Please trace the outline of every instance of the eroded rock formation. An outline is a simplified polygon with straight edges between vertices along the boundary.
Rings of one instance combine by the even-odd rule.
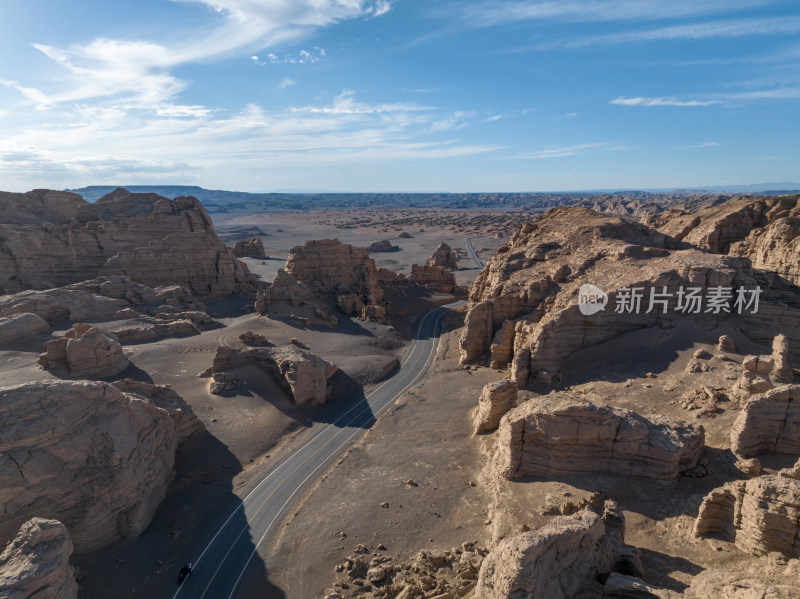
[[[240,349],[224,346],[218,348],[210,372],[211,376],[226,372],[236,367],[251,364],[258,366],[270,373],[289,390],[297,405],[319,405],[327,400],[329,392],[329,380],[338,370],[335,365],[308,351],[291,344],[284,346],[271,348],[259,347],[249,347]]]
[[[49,324],[38,315],[30,313],[19,313],[4,317],[0,317],[0,343],[3,343],[25,337],[31,337],[50,330]]]
[[[77,586],[69,560],[73,547],[66,528],[59,521],[40,518],[32,518],[23,524],[18,532],[8,544],[0,556],[0,597],[11,599],[77,599]]]
[[[478,405],[473,416],[474,434],[496,430],[499,425],[501,418],[510,410],[516,406],[518,391],[518,387],[514,381],[506,379],[486,384],[483,388]]]
[[[751,457],[761,453],[767,453],[791,455],[800,455],[800,385],[784,385],[750,398],[735,420],[730,433],[732,451],[739,457]]]
[[[280,269],[272,284],[264,293],[264,304],[282,299],[293,305],[312,304],[325,304],[340,307],[346,314],[359,314],[364,305],[376,305],[382,301],[382,293],[377,278],[377,271],[374,260],[369,257],[366,249],[354,247],[333,239],[309,241],[291,250],[284,269]]]
[[[734,543],[742,550],[757,555],[763,555],[775,551],[789,558],[800,558],[800,481],[792,478],[774,475],[764,475],[745,481],[735,481],[713,490],[703,500],[694,527],[694,535],[699,536],[717,535]]]
[[[413,264],[411,274],[408,278],[408,282],[424,286],[433,290],[445,293],[449,293],[456,289],[456,282],[454,274],[444,267],[424,265],[424,266]]]
[[[500,542],[484,559],[479,573],[475,596],[484,599],[538,598],[559,599],[572,599],[582,591],[594,590],[602,595],[602,587],[596,579],[611,572],[623,553],[630,551],[624,544],[624,518],[618,506],[609,500],[602,516],[587,508],[571,516],[557,517],[540,530],[523,533]]]
[[[198,200],[190,197],[181,197],[171,200],[152,194],[135,194],[119,189],[90,204],[73,195],[55,195],[47,191],[28,194],[4,194],[7,210],[18,215],[0,225],[0,290],[7,294],[30,289],[42,289],[62,286],[93,278],[101,274],[115,275],[128,274],[138,282],[148,284],[184,284],[199,295],[218,297],[240,291],[249,293],[256,280],[219,240],[208,215]],[[22,209],[21,205],[32,199],[36,200]]]
[[[673,484],[680,473],[695,466],[704,448],[704,427],[659,416],[645,417],[625,409],[593,403],[579,396],[565,392],[555,392],[548,395],[526,401],[506,414],[501,421],[493,467],[501,475],[510,480],[530,476],[556,477],[589,472],[604,472],[649,478]]]
[[[11,538],[25,521],[34,516],[53,518],[64,523],[78,551],[85,552],[102,547],[120,538],[138,536],[149,523],[172,477],[175,453],[179,438],[170,412],[133,393],[123,392],[108,383],[83,381],[31,382],[0,390],[0,488],[0,541]]]
[[[118,339],[114,335],[103,332],[91,324],[81,323],[76,324],[63,335],[55,336],[45,343],[46,353],[40,355],[39,364],[47,369],[56,370],[62,366],[66,367],[68,375],[73,378],[102,378],[114,376],[125,370],[130,363],[124,354]]]
[[[447,243],[441,243],[428,260],[425,265],[429,267],[441,267],[449,269],[454,269],[458,268],[458,255]]]
[[[256,237],[252,237],[245,240],[236,241],[231,251],[232,255],[236,257],[250,257],[262,259],[266,258],[266,256],[262,240]]]
[[[781,302],[796,302],[792,291],[785,286],[771,290],[769,281],[751,276],[747,259],[710,253],[638,223],[577,208],[555,208],[520,228],[508,244],[500,248],[471,286],[469,308],[460,342],[462,364],[477,360],[495,345],[497,366],[506,362],[512,335],[514,378],[522,385],[542,371],[553,377],[566,357],[578,349],[597,344],[621,334],[676,318],[711,319],[741,318],[742,328],[755,342],[773,341],[779,321],[789,339],[800,339],[800,310]],[[755,290],[758,285],[763,289],[758,312],[739,315],[733,304],[710,315],[705,304],[699,312],[678,305],[680,288],[698,287],[703,297],[716,288]],[[584,315],[578,303],[581,286],[589,284],[608,295],[604,309]],[[640,298],[637,303],[632,294],[637,288]]]
[[[399,251],[401,247],[392,245],[389,240],[383,240],[376,242],[374,242],[367,247],[367,251],[373,253],[392,252]]]

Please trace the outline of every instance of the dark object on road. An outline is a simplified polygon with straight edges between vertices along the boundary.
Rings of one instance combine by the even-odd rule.
[[[193,568],[192,563],[190,562],[185,564],[180,571],[178,579],[178,585],[181,585],[189,575],[191,575]]]

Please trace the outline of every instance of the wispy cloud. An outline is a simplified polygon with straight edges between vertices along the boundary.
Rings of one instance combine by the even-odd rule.
[[[720,103],[715,100],[708,100],[704,101],[696,100],[679,100],[675,98],[669,98],[659,97],[655,98],[645,97],[633,97],[627,98],[623,97],[619,97],[609,102],[610,104],[626,106],[642,106],[647,107],[662,106],[685,107],[698,107],[714,105]]]
[[[62,48],[41,44],[33,44],[36,48],[65,69],[69,76],[53,85],[53,89],[37,89],[15,81],[2,81],[4,85],[15,89],[41,108],[48,108],[63,103],[105,98],[124,99],[128,104],[153,109],[163,109],[188,85],[170,72],[183,64],[226,58],[245,51],[256,51],[303,38],[315,30],[349,19],[385,14],[392,6],[385,0],[223,0],[174,0],[204,4],[215,12],[213,27],[201,36],[192,31],[176,32],[174,43],[158,43],[142,40],[123,40],[99,38],[87,44]],[[317,48],[317,54],[303,50],[298,57],[283,58],[288,62],[313,62],[325,58],[324,50]]]
[[[271,52],[263,57],[256,55],[249,57],[254,63],[259,65],[280,64],[312,64],[326,60],[327,54],[325,48],[314,47],[312,51],[301,50],[296,54],[291,54],[277,55]]]
[[[697,149],[715,147],[721,145],[719,142],[713,141],[709,141],[696,144],[684,146],[684,149]]]
[[[626,0],[576,0],[542,1],[535,0],[521,1],[474,2],[467,4],[461,9],[459,17],[462,22],[474,28],[481,28],[523,21],[603,22],[624,21],[649,21],[697,16],[718,13],[729,14],[734,11],[772,4],[776,0],[729,0],[721,5],[717,0],[674,0],[670,1]]]
[[[294,80],[289,78],[284,78],[279,82],[278,87],[281,89],[285,89],[292,86],[297,85],[297,81]]]
[[[612,142],[601,142],[597,143],[588,143],[562,147],[552,146],[545,147],[544,149],[535,152],[521,153],[506,157],[504,159],[534,159],[532,160],[559,158],[581,154],[588,150],[596,149],[610,146]]]

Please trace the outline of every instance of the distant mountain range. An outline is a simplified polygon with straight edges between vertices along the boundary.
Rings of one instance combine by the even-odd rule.
[[[134,193],[154,193],[170,198],[181,196],[193,196],[199,199],[209,211],[218,213],[239,210],[251,210],[276,211],[342,208],[397,207],[524,210],[539,211],[562,205],[571,205],[591,199],[619,198],[628,201],[637,200],[643,203],[672,196],[677,200],[695,196],[715,196],[737,194],[781,195],[800,192],[800,183],[784,182],[766,184],[677,189],[568,191],[562,192],[500,193],[372,193],[286,192],[256,193],[206,189],[198,186],[166,185],[132,185],[123,187]],[[113,191],[119,186],[89,186],[83,188],[66,190],[80,195],[88,201],[93,201]]]

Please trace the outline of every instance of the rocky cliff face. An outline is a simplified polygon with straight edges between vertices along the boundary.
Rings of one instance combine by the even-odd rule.
[[[658,416],[647,418],[625,409],[594,404],[578,396],[565,392],[558,392],[525,402],[505,415],[501,421],[493,467],[501,475],[510,480],[530,476],[558,477],[589,472],[607,472],[654,479],[675,484],[680,473],[695,466],[704,448],[704,432],[703,427]]]
[[[306,303],[338,306],[347,313],[359,314],[364,305],[374,305],[382,301],[383,294],[378,282],[376,264],[364,248],[359,248],[328,239],[308,241],[303,245],[292,249],[285,265],[266,292],[267,301],[284,300],[294,304]],[[341,298],[347,299],[346,305]]]
[[[718,253],[735,255],[750,258],[754,267],[775,272],[796,284],[800,281],[800,195],[763,198],[740,198],[694,212],[671,211],[644,221],[664,233],[702,248]]]
[[[700,287],[704,295],[710,287],[743,285],[754,289],[757,282],[741,273],[741,260],[704,252],[638,223],[577,208],[557,208],[521,227],[509,243],[498,250],[470,288],[469,308],[460,342],[462,362],[474,361],[491,349],[499,366],[510,361],[514,363],[513,373],[518,383],[524,386],[529,375],[556,374],[563,359],[579,348],[596,344],[625,332],[653,325],[671,317],[708,318],[705,314],[675,313],[679,287]],[[606,308],[594,314],[583,314],[578,304],[579,289],[585,284],[594,286],[608,295]],[[624,303],[620,289],[642,288],[640,304]],[[651,291],[671,294],[665,314],[663,304],[656,304],[648,311]]]
[[[488,554],[482,563],[474,596],[483,599],[535,598],[570,599],[592,589],[600,593],[592,596],[603,596],[602,587],[595,580],[609,574],[624,551],[624,518],[621,511],[613,502],[608,502],[603,514],[599,515],[589,508],[568,517],[558,517],[542,529],[521,534],[503,541]]]
[[[731,449],[736,455],[747,458],[763,453],[791,455],[800,455],[800,385],[785,385],[750,398],[736,419],[731,429]]]
[[[184,284],[201,296],[223,296],[255,284],[255,280],[218,239],[209,216],[197,199],[183,196],[172,200],[152,194],[132,194],[120,189],[90,204],[70,194],[39,191],[28,194],[3,194],[0,198],[0,211],[13,215],[0,226],[0,290],[6,294],[31,289],[42,289],[61,286],[93,278],[101,274],[129,274],[144,283],[166,280],[171,284]],[[23,210],[20,206],[27,200],[32,202]]]
[[[715,534],[735,543],[741,550],[757,555],[763,555],[774,551],[790,558],[800,558],[800,481],[787,477],[775,475],[758,476],[748,481],[734,481],[714,490],[705,497],[699,511],[694,528],[695,535],[700,537]]]
[[[179,438],[170,412],[133,393],[123,392],[107,383],[60,381],[29,383],[0,390],[0,489],[0,542],[11,538],[25,521],[34,516],[58,519],[66,526],[78,551],[83,552],[99,548],[120,538],[138,536],[149,523],[172,477],[175,453]]]
[[[0,556],[0,597],[11,599],[77,599],[77,586],[69,560],[73,547],[66,528],[58,521],[39,518],[34,518],[24,523]]]

